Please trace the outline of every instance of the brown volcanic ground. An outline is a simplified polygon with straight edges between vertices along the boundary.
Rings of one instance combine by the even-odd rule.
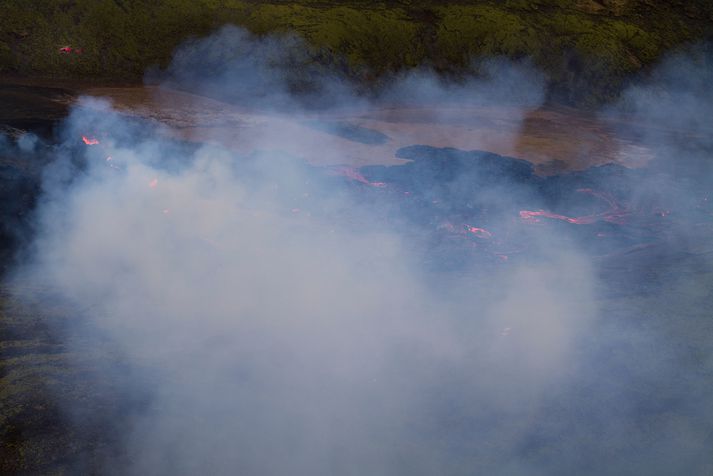
[[[356,167],[375,164],[396,165],[404,162],[394,156],[401,147],[416,144],[471,150],[484,150],[524,159],[536,164],[538,171],[546,174],[566,170],[576,170],[611,162],[633,167],[644,165],[654,155],[636,136],[646,132],[647,126],[627,124],[628,133],[624,133],[620,123],[600,119],[593,114],[566,108],[545,106],[531,111],[509,106],[481,106],[473,105],[442,107],[407,106],[377,107],[359,110],[352,113],[317,113],[298,116],[263,112],[236,106],[213,99],[171,89],[154,87],[100,87],[87,89],[84,94],[110,99],[117,109],[127,114],[153,119],[170,126],[172,133],[193,141],[216,141],[236,151],[247,152],[271,143],[271,149],[302,157],[316,165],[347,165]],[[379,136],[383,139],[369,142],[329,132],[330,124],[349,127]],[[322,154],[314,156],[315,144]]]

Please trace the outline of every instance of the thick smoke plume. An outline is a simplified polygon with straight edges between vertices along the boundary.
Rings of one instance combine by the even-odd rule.
[[[108,337],[137,372],[136,390],[149,395],[149,403],[131,413],[120,449],[101,471],[120,474],[355,474],[530,474],[665,474],[674,467],[699,471],[711,462],[703,450],[710,441],[710,411],[699,425],[684,417],[642,423],[639,418],[649,400],[628,386],[630,377],[646,391],[660,391],[659,370],[668,376],[686,367],[679,361],[662,361],[657,350],[640,343],[659,343],[655,330],[639,331],[640,315],[618,309],[621,322],[601,313],[603,286],[596,264],[573,234],[542,226],[531,238],[527,256],[511,261],[464,259],[458,247],[437,252],[459,265],[434,267],[427,228],[443,229],[444,223],[414,224],[395,213],[390,192],[407,201],[409,190],[383,190],[384,199],[364,200],[361,190],[381,188],[373,183],[346,178],[274,152],[276,141],[302,140],[291,131],[274,130],[250,155],[238,155],[215,145],[190,145],[171,140],[161,126],[123,117],[104,101],[85,99],[75,107],[64,125],[64,142],[46,173],[31,261],[16,273],[19,279],[51,287],[87,316],[86,330]],[[268,111],[288,107],[293,115],[307,114],[301,88],[294,86],[292,62],[302,59],[293,39],[255,39],[233,28],[181,48],[168,71],[171,84]],[[328,106],[370,108],[407,99],[425,104],[449,100],[488,103],[514,97],[523,115],[541,103],[543,78],[526,65],[497,62],[489,69],[491,77],[452,86],[421,72],[397,78],[375,99],[366,99],[336,75],[301,69]],[[471,193],[473,202],[489,204],[488,229],[504,233],[517,229],[517,204],[535,199],[533,189],[507,177],[492,176],[495,186]],[[439,191],[430,202],[463,196],[469,185],[456,178],[442,184],[413,183]],[[695,398],[669,391],[691,413],[711,391],[690,382]],[[311,143],[309,150],[317,156],[335,144]],[[447,203],[447,207],[466,210],[471,203]],[[677,465],[668,458],[683,454]]]

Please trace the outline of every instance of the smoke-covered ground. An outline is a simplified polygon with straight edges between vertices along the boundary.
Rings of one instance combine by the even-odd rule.
[[[708,197],[712,132],[706,114],[713,110],[713,95],[705,88],[713,68],[704,53],[697,52],[665,62],[652,82],[632,89],[625,103],[606,112],[625,127],[629,118],[650,119],[682,133],[641,138],[659,154],[645,169],[608,165],[566,175],[540,177],[526,161],[485,152],[414,145],[397,150],[405,166],[312,166],[309,154],[339,155],[341,142],[301,136],[298,129],[278,127],[250,138],[253,152],[241,155],[214,142],[199,144],[176,141],[163,125],[125,116],[104,101],[86,97],[64,122],[58,146],[49,146],[27,139],[9,147],[48,157],[32,228],[33,239],[11,279],[14,286],[47,289],[77,315],[57,329],[79,357],[89,341],[100,342],[122,361],[101,363],[93,379],[122,381],[125,403],[115,426],[107,423],[101,454],[76,456],[62,463],[68,471],[110,474],[453,474],[710,474],[713,470],[713,407],[710,285],[713,281],[712,212]],[[282,65],[304,60],[293,40],[255,39],[238,30],[228,29],[182,47],[161,80],[177,87],[281,115],[308,119],[314,112],[367,111],[386,102],[426,104],[508,104],[524,118],[542,103],[544,79],[527,63],[492,62],[484,76],[453,85],[422,71],[396,78],[377,93],[364,94],[332,72],[304,70],[305,78],[286,77]],[[389,138],[340,123],[316,122],[310,126],[350,140],[378,143]],[[55,395],[71,428],[87,424],[86,401]],[[299,143],[300,157],[279,152],[281,143]]]

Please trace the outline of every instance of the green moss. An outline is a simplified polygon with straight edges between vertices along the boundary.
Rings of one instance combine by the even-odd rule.
[[[185,38],[207,34],[223,24],[234,23],[260,35],[275,32],[294,32],[306,39],[316,59],[337,64],[355,77],[371,79],[395,70],[427,63],[443,70],[457,70],[468,65],[473,57],[501,55],[517,58],[528,56],[552,78],[553,90],[563,91],[566,102],[600,102],[614,97],[628,75],[647,67],[669,49],[713,33],[713,3],[697,0],[679,6],[663,0],[614,0],[599,2],[584,0],[520,0],[430,3],[423,0],[379,2],[360,0],[328,2],[310,0],[261,2],[245,0],[4,0],[0,36],[0,72],[52,76],[138,80],[149,65],[167,65],[173,51]],[[83,48],[83,54],[59,55],[59,48],[66,45]]]
[[[263,34],[271,32],[297,32],[317,51],[326,51],[333,57],[343,57],[352,71],[362,71],[368,68],[372,73],[379,74],[405,66],[417,64],[423,55],[416,40],[418,26],[407,17],[404,12],[398,9],[361,10],[349,7],[319,8],[297,5],[285,5],[265,4],[251,10],[250,15],[243,20],[242,24],[257,34]]]
[[[537,31],[520,15],[508,12],[498,8],[486,5],[475,6],[456,6],[442,7],[437,11],[442,15],[437,34],[436,48],[444,53],[449,62],[466,65],[473,56],[480,56],[503,55],[513,57],[531,55],[539,50],[541,46]]]
[[[15,58],[10,47],[6,44],[0,44],[0,72],[8,72],[13,70],[17,67]]]

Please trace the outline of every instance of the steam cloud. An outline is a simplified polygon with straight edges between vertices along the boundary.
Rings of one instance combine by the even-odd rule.
[[[700,472],[710,468],[712,411],[697,412],[711,389],[690,379],[711,367],[693,372],[662,342],[666,335],[637,328],[642,316],[601,308],[602,281],[591,258],[572,236],[541,232],[532,246],[532,257],[500,267],[469,263],[450,270],[429,268],[420,229],[395,220],[384,202],[363,202],[348,184],[317,172],[300,161],[271,153],[272,141],[302,140],[290,131],[275,130],[255,154],[240,157],[215,145],[190,146],[169,140],[158,125],[136,124],[102,101],[85,99],[73,110],[64,127],[66,141],[46,174],[31,261],[18,271],[18,278],[48,285],[82,309],[89,308],[90,331],[100,332],[121,348],[129,364],[153,377],[135,384],[151,396],[149,405],[132,415],[121,456],[107,463],[107,474],[385,474],[668,474],[674,468]],[[490,63],[488,77],[453,86],[423,71],[394,79],[376,98],[366,99],[336,73],[299,69],[317,90],[295,93],[294,65],[308,62],[296,39],[257,39],[230,27],[181,48],[168,72],[170,84],[268,110],[287,109],[299,116],[310,99],[321,98],[320,107],[363,108],[417,94],[424,104],[445,101],[496,102],[514,98],[524,113],[542,102],[544,79],[526,64]],[[684,409],[678,417],[658,422],[644,419],[647,392],[660,392]],[[502,205],[527,194],[511,183],[508,195],[478,197]],[[88,130],[100,134],[101,148],[71,145]],[[650,104],[638,89],[630,94],[639,112],[652,115]],[[507,228],[510,217],[491,217],[493,228]],[[662,379],[684,372],[673,392]],[[308,209],[293,210],[305,193],[311,194]],[[334,143],[313,143],[309,149],[318,155]],[[678,118],[688,127],[689,114]]]

